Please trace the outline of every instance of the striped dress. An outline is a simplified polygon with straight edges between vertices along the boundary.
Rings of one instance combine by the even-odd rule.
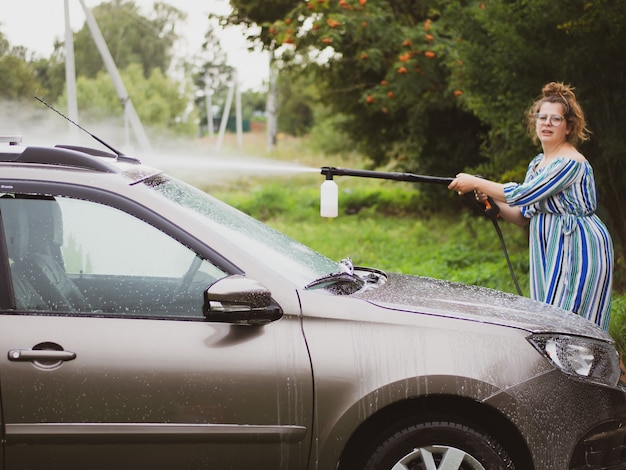
[[[532,298],[575,312],[606,330],[609,326],[611,302],[613,267],[613,244],[607,228],[595,213],[597,206],[596,186],[592,168],[588,162],[581,162],[561,157],[540,169],[536,169],[544,155],[540,154],[530,162],[524,183],[508,183],[504,185],[505,198],[510,206],[519,206],[523,215],[530,219],[529,243],[530,263],[530,293]]]

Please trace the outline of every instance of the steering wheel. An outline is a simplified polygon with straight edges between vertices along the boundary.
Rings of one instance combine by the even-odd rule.
[[[188,269],[181,279],[178,285],[175,289],[173,294],[172,299],[176,299],[188,290],[190,284],[202,265],[203,259],[198,255],[196,255],[190,265]]]

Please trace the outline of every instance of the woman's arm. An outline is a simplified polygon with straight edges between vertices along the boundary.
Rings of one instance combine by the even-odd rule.
[[[472,175],[461,173],[450,184],[448,188],[462,194],[473,191],[478,195],[479,199],[484,200],[488,195],[497,203],[500,210],[500,215],[503,219],[520,226],[526,226],[530,220],[523,216],[519,207],[510,206],[507,204],[504,192],[504,185]]]
[[[509,206],[506,202],[502,202],[497,204],[500,210],[500,215],[503,219],[522,227],[528,225],[530,219],[523,216],[520,207],[514,206]]]
[[[504,191],[504,185],[482,178],[464,173],[459,173],[447,188],[456,191],[460,194],[464,194],[468,192],[475,191],[485,194],[497,202],[506,202]]]

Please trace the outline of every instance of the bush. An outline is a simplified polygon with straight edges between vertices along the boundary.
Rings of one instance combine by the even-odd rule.
[[[609,332],[616,342],[618,349],[624,358],[626,358],[626,293],[619,294],[614,294],[611,312],[611,319]]]

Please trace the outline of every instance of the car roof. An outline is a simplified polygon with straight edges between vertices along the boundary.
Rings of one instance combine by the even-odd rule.
[[[0,136],[0,167],[20,168],[24,170],[44,169],[67,170],[84,170],[94,173],[123,175],[132,182],[143,180],[147,177],[161,172],[146,166],[137,158],[119,153],[83,146],[67,145],[41,146],[25,146],[20,143],[21,138],[14,136]],[[28,175],[33,172],[27,171]]]

